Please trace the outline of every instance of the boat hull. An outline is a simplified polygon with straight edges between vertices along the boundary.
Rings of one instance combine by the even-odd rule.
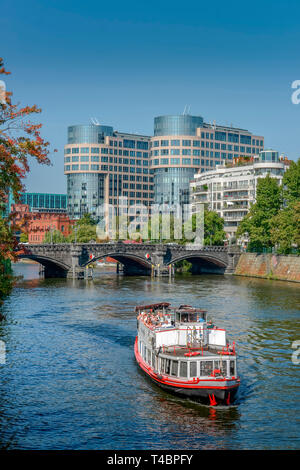
[[[234,401],[237,392],[239,387],[239,379],[229,380],[221,378],[216,378],[200,380],[180,381],[169,376],[157,374],[148,364],[147,365],[137,350],[137,337],[136,339],[134,351],[136,360],[141,369],[151,381],[164,390],[175,395],[205,404],[213,406],[220,405],[231,405]]]

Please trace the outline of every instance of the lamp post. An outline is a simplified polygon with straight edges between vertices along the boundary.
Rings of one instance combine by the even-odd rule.
[[[75,225],[74,229],[75,235],[74,242],[77,243],[77,231],[78,227]]]
[[[52,243],[53,245],[53,226],[51,223],[50,228],[51,245]]]

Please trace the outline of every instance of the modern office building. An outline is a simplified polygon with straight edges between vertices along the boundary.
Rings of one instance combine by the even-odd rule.
[[[148,207],[153,200],[153,178],[149,165],[149,152],[150,136],[130,134],[114,131],[113,127],[91,124],[71,126],[68,129],[68,141],[64,151],[64,171],[67,177],[68,213],[71,219],[78,219],[88,212],[95,218],[99,218],[99,207],[104,203],[110,204],[116,208],[118,216],[122,214],[119,197],[126,197],[130,206],[142,204]]]
[[[21,194],[20,202],[23,204],[28,204],[29,208],[31,212],[50,213],[66,214],[67,210],[67,194],[39,193],[26,193]]]
[[[241,221],[248,212],[252,203],[255,203],[257,182],[259,178],[264,178],[267,174],[277,179],[279,184],[281,184],[283,175],[289,164],[287,159],[279,156],[278,152],[271,150],[266,150],[259,153],[259,155],[248,158],[240,157],[235,159],[231,162],[226,161],[219,165],[214,169],[204,173],[198,172],[194,177],[190,184],[190,200],[192,208],[192,212],[195,213],[199,210],[199,203],[204,203],[208,209],[216,211],[224,220],[224,229],[227,234],[228,238],[234,236],[238,226]]]
[[[158,204],[181,205],[189,202],[190,182],[197,171],[204,172],[211,170],[218,164],[229,161],[241,156],[250,157],[259,153],[264,147],[264,137],[256,136],[244,129],[205,123],[202,116],[181,115],[159,116],[154,119],[154,137],[151,138],[150,167],[153,171],[154,183],[154,202]]]
[[[30,212],[48,213],[67,214],[67,194],[43,193],[30,193],[26,192],[20,194],[20,204],[28,205]],[[15,201],[11,192],[7,197],[5,213],[5,216],[7,216],[11,213],[12,209],[12,205],[15,205]]]

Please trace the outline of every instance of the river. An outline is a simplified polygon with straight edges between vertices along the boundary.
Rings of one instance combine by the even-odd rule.
[[[177,276],[174,280],[143,277],[130,277],[102,272],[92,281],[80,281],[38,278],[37,265],[21,263],[15,265],[15,272],[23,277],[0,309],[5,318],[0,323],[0,339],[6,346],[6,363],[0,365],[0,448],[5,449],[202,449],[299,449],[299,364],[292,363],[292,343],[300,338],[299,320],[300,304],[300,285],[292,283],[230,276],[207,275],[197,276]],[[136,329],[135,305],[165,300],[175,305],[186,303],[206,309],[217,325],[228,330],[230,341],[235,340],[238,352],[238,365],[241,384],[235,407],[213,408],[182,400],[162,391],[145,377],[136,365],[133,352]]]

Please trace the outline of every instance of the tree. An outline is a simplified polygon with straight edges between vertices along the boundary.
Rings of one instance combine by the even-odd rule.
[[[96,241],[97,239],[96,229],[96,225],[79,225],[76,230],[76,225],[73,230],[71,234],[67,237],[67,241],[73,243],[75,242],[75,229],[76,231],[76,242],[81,243],[87,243],[91,241],[91,240]]]
[[[55,230],[52,232],[48,230],[45,235],[43,242],[44,243],[67,243],[67,240],[65,236],[59,230]]]
[[[41,124],[33,124],[27,117],[42,112],[36,105],[21,107],[17,104],[12,103],[12,93],[7,91],[0,101],[0,215],[0,261],[2,265],[7,264],[5,260],[12,260],[16,259],[14,252],[16,242],[9,224],[11,217],[6,222],[3,218],[3,213],[8,194],[11,192],[16,202],[20,200],[20,193],[25,190],[23,183],[24,178],[30,170],[29,161],[32,159],[41,164],[49,165],[50,161],[48,157],[49,153],[49,143],[42,139],[40,134]],[[6,286],[9,281],[3,270],[0,274],[0,300],[7,292]],[[8,75],[11,73],[5,70],[2,57],[0,58],[0,75]]]
[[[28,234],[24,232],[22,233],[21,233],[20,237],[20,241],[21,243],[25,243],[28,242]]]
[[[251,207],[249,211],[240,224],[237,230],[237,237],[243,236],[247,232],[250,239],[249,247],[261,250],[264,247],[268,247],[272,246],[271,237],[270,239],[271,224],[270,222],[272,218],[277,215],[280,209],[282,201],[282,196],[281,189],[278,183],[277,179],[271,177],[268,175],[264,178],[258,179],[256,195],[256,202]]]
[[[96,227],[97,223],[92,217],[89,213],[85,213],[81,219],[77,220],[73,228],[71,234],[67,238],[67,242],[74,243],[76,238],[76,242],[81,243],[87,243],[92,240],[97,241]]]
[[[289,167],[285,173],[283,177],[283,194],[284,202],[287,206],[296,202],[300,200],[300,157],[297,162],[292,161]]]
[[[278,214],[272,217],[270,222],[271,228],[271,242],[277,246],[277,251],[280,253],[286,254],[290,253],[294,245],[298,245],[298,250],[300,245],[300,182],[300,159],[296,162],[291,162],[289,169],[285,173],[283,179],[283,208],[278,213]]]
[[[226,238],[226,234],[224,230],[224,220],[219,216],[217,212],[208,210],[205,207],[204,212],[204,245],[210,245],[219,246],[224,245],[224,239]],[[192,217],[192,231],[195,232],[196,230],[196,217],[195,213]],[[182,243],[185,244],[191,242],[190,240],[183,239]]]
[[[92,226],[97,225],[97,222],[93,218],[90,213],[86,213],[82,216],[83,217],[76,222],[76,226],[83,226],[81,225],[88,226]]]
[[[280,210],[270,221],[270,239],[273,246],[277,245],[277,252],[283,254],[289,254],[290,250],[295,237],[295,226],[293,222],[293,211],[291,207],[284,209]]]
[[[219,216],[217,212],[205,209],[204,214],[204,245],[215,245],[219,246],[224,244],[224,239],[226,238],[226,234],[224,230],[224,220]]]

